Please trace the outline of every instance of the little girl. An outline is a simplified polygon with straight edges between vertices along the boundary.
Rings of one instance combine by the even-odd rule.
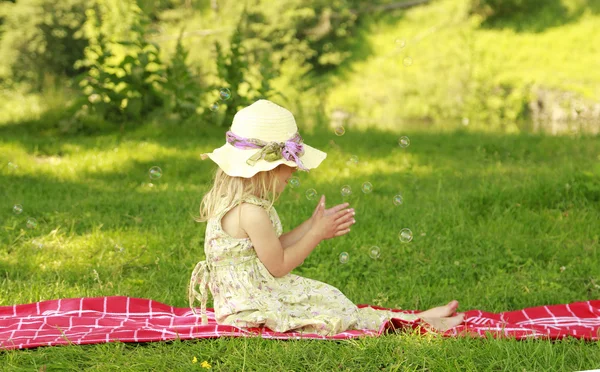
[[[284,190],[291,175],[299,169],[307,171],[317,167],[326,157],[325,153],[303,143],[291,112],[267,100],[260,100],[236,113],[223,146],[201,157],[210,157],[219,167],[214,178],[214,184],[202,200],[199,222],[207,221],[205,244],[206,261],[199,262],[193,271],[189,291],[190,308],[196,299],[200,301],[203,325],[207,323],[206,311],[207,287],[213,295],[216,323],[241,327],[267,327],[274,331],[283,332],[293,330],[324,335],[332,335],[351,329],[365,329],[378,330],[383,322],[393,317],[414,321],[419,318],[435,329],[442,331],[455,327],[463,321],[464,314],[455,315],[457,301],[416,314],[394,313],[369,307],[359,308],[339,290],[325,283],[295,275],[290,272],[302,263],[321,241],[348,234],[355,221],[353,209],[346,203],[329,208],[325,208],[325,196],[322,196],[311,217],[290,232],[282,234],[282,226],[273,204]]]

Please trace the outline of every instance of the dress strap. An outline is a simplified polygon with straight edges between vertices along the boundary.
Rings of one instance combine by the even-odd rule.
[[[264,207],[265,208],[269,208],[267,207],[271,206],[271,201],[260,198],[253,195],[249,195],[245,197],[244,197],[243,201],[246,202]]]
[[[188,291],[189,306],[195,314],[197,314],[194,305],[195,300],[200,301],[201,309],[200,313],[202,321],[202,326],[207,324],[206,306],[208,295],[208,285],[210,274],[208,266],[206,261],[200,261],[193,270]],[[195,289],[198,287],[199,292]]]

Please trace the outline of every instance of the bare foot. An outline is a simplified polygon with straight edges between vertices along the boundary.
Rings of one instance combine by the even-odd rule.
[[[465,313],[462,313],[455,316],[449,317],[421,317],[421,319],[431,326],[436,331],[444,332],[457,326],[461,324],[464,320]]]
[[[435,318],[443,318],[448,317],[455,313],[455,312],[458,307],[458,301],[454,300],[443,306],[437,307],[418,313],[418,316],[422,318],[424,317]]]

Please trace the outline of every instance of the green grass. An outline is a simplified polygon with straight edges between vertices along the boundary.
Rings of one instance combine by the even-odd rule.
[[[534,306],[600,298],[599,240],[600,222],[600,151],[597,138],[581,136],[555,137],[454,132],[347,131],[341,138],[317,128],[305,135],[306,142],[329,153],[320,169],[300,175],[301,187],[287,191],[276,206],[286,230],[310,216],[315,204],[303,195],[309,187],[327,195],[330,206],[348,199],[357,210],[357,223],[349,235],[321,243],[295,273],[335,285],[355,302],[405,309],[425,309],[458,298],[461,310],[476,309],[496,312]],[[0,275],[0,306],[66,297],[122,295],[152,299],[185,308],[187,284],[195,263],[203,258],[204,224],[194,223],[202,193],[206,191],[215,165],[199,160],[199,154],[223,144],[223,131],[203,124],[167,127],[157,121],[119,135],[109,133],[95,137],[40,135],[35,124],[0,125]],[[573,341],[438,339],[403,333],[372,339],[339,342],[226,339],[144,344],[114,344],[44,348],[0,353],[3,370],[34,370],[46,365],[48,370],[201,370],[199,363],[206,359],[214,370],[380,370],[571,370],[591,369],[600,365],[599,343]],[[406,245],[396,237],[401,228],[411,228],[415,239]],[[161,167],[164,175],[149,186],[148,170],[153,166]],[[372,244],[381,247],[381,258],[373,261],[366,252]],[[408,134],[412,144],[404,150],[397,145],[398,136]],[[350,185],[354,194],[344,199],[339,192],[343,185]],[[337,256],[343,251],[350,253],[350,262],[341,265]],[[360,184],[372,182],[374,192],[363,195]],[[405,204],[395,208],[391,199],[401,192]],[[27,218],[37,219],[37,229],[26,228]],[[12,205],[21,203],[24,212],[15,216]],[[351,155],[359,156],[359,164],[347,165]]]

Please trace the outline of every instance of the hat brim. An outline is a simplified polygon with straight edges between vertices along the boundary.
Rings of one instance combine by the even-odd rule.
[[[292,167],[297,167],[296,162],[283,159],[274,161],[258,160],[255,165],[249,165],[245,162],[260,149],[239,149],[227,143],[221,147],[216,149],[212,153],[204,154],[216,163],[228,176],[249,178],[261,171],[268,171],[273,169],[282,164]],[[307,169],[313,169],[319,166],[323,160],[327,157],[326,153],[303,143],[304,150],[304,154],[299,158]]]

